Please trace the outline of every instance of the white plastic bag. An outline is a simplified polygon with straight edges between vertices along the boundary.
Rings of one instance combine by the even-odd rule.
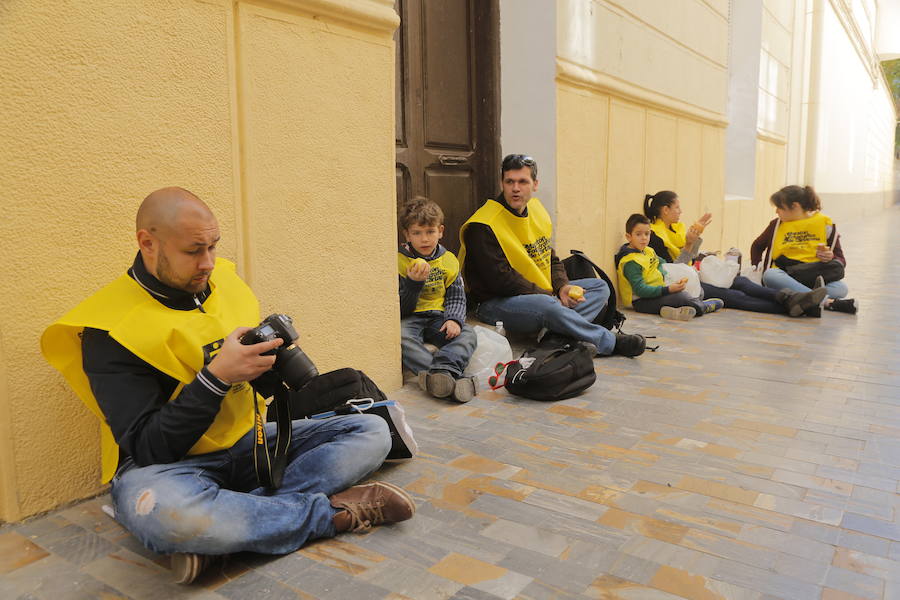
[[[746,265],[742,268],[741,275],[746,278],[750,280],[750,281],[759,285],[763,285],[762,280],[762,264],[756,266]]]
[[[505,363],[512,360],[512,350],[507,339],[493,330],[476,324],[474,328],[477,338],[477,346],[464,372],[464,376],[471,376],[475,377],[486,386],[488,377],[494,374],[494,368],[497,362]]]
[[[690,296],[696,298],[702,297],[702,289],[700,285],[700,280],[695,269],[689,265],[678,263],[666,263],[663,267],[666,273],[665,282],[666,285],[674,284],[686,277],[688,280],[684,290]]]
[[[725,261],[714,255],[710,255],[705,257],[701,263],[700,268],[700,280],[704,283],[722,288],[730,288],[740,269],[740,267],[737,262]]]

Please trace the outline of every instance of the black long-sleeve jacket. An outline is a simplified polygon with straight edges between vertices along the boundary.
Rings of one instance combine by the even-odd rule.
[[[82,337],[83,367],[99,406],[120,448],[120,460],[130,456],[138,466],[174,462],[182,459],[212,423],[230,386],[217,378],[204,366],[193,381],[183,387],[176,397],[169,401],[179,382],[151,366],[121,345],[102,330],[85,328]],[[199,310],[210,294],[209,288],[195,295],[166,286],[147,271],[139,253],[127,273],[155,299],[172,310]]]

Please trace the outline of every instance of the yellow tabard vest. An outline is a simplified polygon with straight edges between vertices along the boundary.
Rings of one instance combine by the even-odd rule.
[[[684,224],[680,222],[671,223],[671,229],[660,219],[656,219],[650,226],[652,231],[663,240],[665,246],[669,252],[670,256],[673,261],[679,256],[686,243],[686,228]]]
[[[110,481],[118,466],[118,447],[94,396],[82,365],[81,332],[87,327],[108,331],[112,338],[143,360],[179,382],[170,400],[178,395],[185,384],[191,383],[204,364],[204,351],[214,355],[225,337],[238,326],[255,326],[259,321],[258,303],[250,288],[236,275],[234,263],[219,258],[210,279],[211,293],[202,306],[206,312],[197,309],[186,311],[169,309],[156,300],[130,277],[124,274],[91,296],[46,329],[41,338],[42,352],[49,363],[61,372],[78,396],[101,421],[102,482]],[[223,400],[218,414],[209,428],[190,450],[188,454],[202,454],[229,448],[254,426],[254,395],[250,384],[244,383],[232,387]],[[260,412],[265,413],[265,403],[260,399]]]
[[[619,288],[624,306],[632,306],[633,295],[633,291],[629,282],[624,273],[624,267],[627,263],[632,261],[636,262],[641,266],[643,279],[648,285],[659,286],[665,285],[663,276],[659,269],[659,258],[651,247],[647,246],[642,252],[633,252],[626,255],[621,259],[617,268]]]
[[[812,216],[802,219],[780,223],[773,241],[772,254],[773,260],[783,255],[787,258],[803,262],[817,262],[816,252],[818,244],[827,244],[827,235],[826,228],[833,224],[830,218],[818,212]]]
[[[465,269],[465,249],[464,233],[470,223],[480,223],[490,226],[512,268],[529,281],[546,290],[552,291],[552,285],[550,269],[551,251],[552,222],[548,213],[537,198],[533,198],[527,203],[528,217],[518,217],[495,201],[490,199],[465,222],[460,231],[461,246],[460,251],[460,261]]]
[[[457,279],[460,267],[456,256],[446,250],[442,255],[428,262],[431,268],[418,299],[414,312],[421,312],[435,310],[444,311],[444,299],[447,288]],[[410,264],[415,259],[398,252],[398,271],[401,277],[407,277],[407,271]]]

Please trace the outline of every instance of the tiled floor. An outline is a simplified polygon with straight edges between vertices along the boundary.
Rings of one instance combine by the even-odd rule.
[[[427,399],[409,385],[395,396],[405,404],[423,452],[415,461],[384,468],[377,476],[402,485],[415,496],[420,510],[411,522],[317,543],[283,558],[239,554],[189,588],[168,582],[165,558],[152,555],[99,510],[104,497],[37,519],[0,529],[0,598],[285,598],[540,599],[549,598],[660,599],[900,599],[900,320],[896,308],[900,285],[896,272],[900,210],[892,208],[879,219],[841,224],[849,262],[848,283],[863,307],[858,317],[826,312],[822,319],[794,319],[729,310],[684,324],[629,314],[628,329],[656,335],[661,350],[637,359],[597,359],[598,383],[581,397],[553,404],[519,400],[500,392],[484,392],[467,406]]]

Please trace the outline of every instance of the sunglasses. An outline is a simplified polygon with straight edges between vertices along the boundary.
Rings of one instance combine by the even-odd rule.
[[[506,156],[503,160],[503,165],[506,165],[510,163],[521,164],[527,166],[533,166],[537,163],[531,156],[522,154],[511,154]]]
[[[497,363],[494,368],[494,375],[491,375],[488,379],[488,383],[491,390],[495,390],[504,387],[505,381],[501,381],[501,376],[508,367],[518,361],[514,360],[506,363],[500,362]]]

